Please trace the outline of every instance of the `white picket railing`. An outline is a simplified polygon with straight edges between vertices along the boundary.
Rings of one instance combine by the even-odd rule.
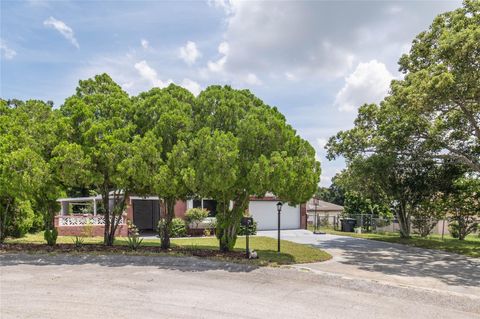
[[[80,216],[76,215],[78,216],[59,216],[58,225],[61,226],[75,226],[96,225],[105,225],[105,217],[100,215],[98,216]],[[116,217],[116,222],[120,218],[119,224],[125,224],[125,220],[123,216],[120,216]]]

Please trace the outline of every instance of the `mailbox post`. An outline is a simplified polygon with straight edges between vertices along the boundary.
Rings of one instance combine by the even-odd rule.
[[[250,258],[249,239],[249,229],[251,224],[252,226],[253,222],[253,218],[251,217],[243,217],[241,221],[241,224],[246,227],[246,258],[248,259]]]
[[[281,220],[281,211],[283,203],[282,202],[278,202],[277,204],[278,220],[278,226],[277,233],[278,231],[277,238],[278,236],[277,243],[277,252],[279,255],[280,251],[280,234],[281,224],[280,226]]]

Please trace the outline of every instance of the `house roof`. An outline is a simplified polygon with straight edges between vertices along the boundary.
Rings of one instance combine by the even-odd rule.
[[[324,201],[320,200],[318,200],[316,210],[319,211],[343,211],[343,206],[338,205]],[[307,211],[315,211],[314,199],[312,199],[308,201],[307,206]]]

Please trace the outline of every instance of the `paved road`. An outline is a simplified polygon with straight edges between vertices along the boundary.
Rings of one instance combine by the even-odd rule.
[[[304,244],[310,244],[325,250],[333,255],[332,260],[321,263],[299,265],[295,267],[303,267],[318,272],[334,273],[353,278],[360,278],[387,282],[391,284],[396,284],[454,292],[476,296],[480,296],[480,258],[468,258],[464,256],[440,251],[410,247],[403,245],[336,235],[316,235],[306,230],[286,230],[281,233],[282,239]],[[277,231],[261,231],[257,234],[276,238]]]
[[[308,272],[297,269],[273,268],[258,268],[250,266],[224,263],[193,258],[124,256],[120,255],[100,256],[89,256],[4,254],[0,256],[0,315],[1,319],[20,318],[174,318],[367,318],[480,318],[480,298],[462,296],[449,293],[385,285],[369,280],[351,280],[340,276]]]

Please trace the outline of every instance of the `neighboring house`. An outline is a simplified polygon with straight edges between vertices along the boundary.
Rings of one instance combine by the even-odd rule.
[[[103,236],[105,220],[99,208],[102,199],[100,195],[93,197],[69,198],[62,198],[57,201],[61,203],[61,210],[55,218],[55,223],[60,235],[80,235],[90,232],[95,236]],[[125,211],[121,218],[117,232],[118,237],[128,235],[127,219],[134,223],[140,231],[156,231],[157,225],[161,215],[161,209],[158,197],[151,197],[129,196]],[[278,197],[268,194],[264,197],[251,197],[248,210],[256,222],[258,230],[270,230],[277,229],[277,207]],[[281,229],[305,229],[307,221],[306,204],[291,206],[286,203],[282,206],[281,217]],[[209,199],[190,199],[185,201],[178,201],[174,207],[175,217],[184,219],[186,211],[191,208],[202,208],[207,209],[213,218],[216,214],[216,201]],[[113,198],[109,204],[113,207]]]
[[[316,213],[318,219],[323,219],[330,224],[335,224],[338,220],[339,216],[343,213],[345,207],[320,200],[312,199],[307,202],[307,207],[308,223],[314,223]]]

